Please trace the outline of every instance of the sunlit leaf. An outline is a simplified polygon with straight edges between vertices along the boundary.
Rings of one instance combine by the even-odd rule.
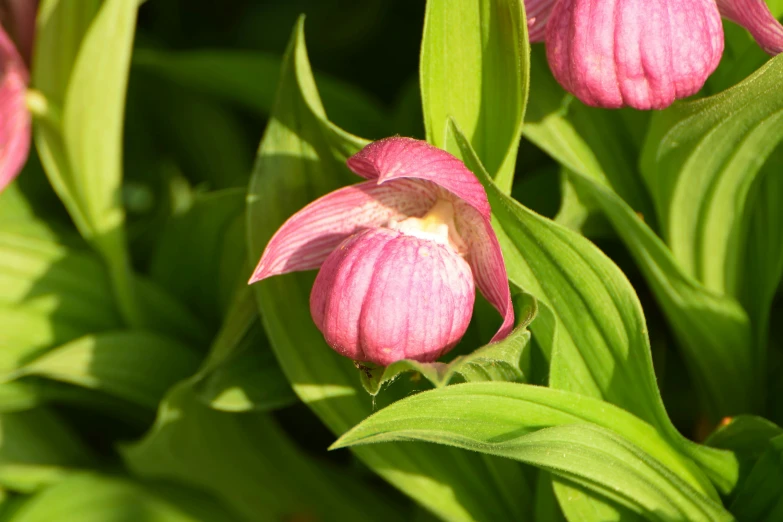
[[[730,514],[701,491],[702,483],[659,435],[651,437],[646,433],[656,433],[652,427],[618,408],[594,399],[553,389],[513,383],[469,383],[434,389],[399,401],[375,414],[340,438],[333,447],[381,442],[413,440],[433,442],[520,460],[561,476],[605,497],[629,510],[652,520],[733,520]],[[615,425],[620,433],[607,429],[607,425]]]
[[[529,48],[524,3],[520,0],[428,0],[427,5],[421,55],[420,78],[424,118],[428,141],[442,149],[445,145],[447,121],[450,116],[458,120],[482,161],[503,191],[510,192],[513,179],[518,144],[527,101],[529,70]]]

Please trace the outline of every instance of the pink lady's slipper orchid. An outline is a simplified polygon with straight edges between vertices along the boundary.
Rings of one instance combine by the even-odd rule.
[[[29,77],[27,63],[30,57],[37,2],[30,0],[0,0],[0,192],[18,175],[24,165],[29,152],[31,135],[31,118],[26,106],[25,99]]]
[[[718,65],[723,51],[723,32],[721,15],[747,29],[767,53],[776,54],[783,51],[783,26],[774,18],[763,0],[525,0],[531,41],[545,41],[550,68],[559,83],[587,105],[609,108],[628,106],[640,109],[659,109],[667,107],[675,100],[695,94]]]
[[[346,162],[351,170],[369,180],[331,192],[305,207],[283,224],[268,244],[251,279],[252,283],[277,274],[320,268],[310,297],[311,315],[329,345],[343,356],[384,366],[405,358],[425,362],[434,361],[454,347],[466,331],[472,312],[476,286],[503,317],[503,323],[492,341],[503,339],[513,328],[514,316],[505,267],[499,244],[490,224],[490,207],[483,187],[463,163],[450,154],[416,139],[393,137],[371,143]]]

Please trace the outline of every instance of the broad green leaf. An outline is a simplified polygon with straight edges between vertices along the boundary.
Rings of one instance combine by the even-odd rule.
[[[327,121],[309,68],[300,22],[297,26],[285,59],[276,105],[262,141],[248,196],[247,222],[250,262],[256,264],[264,247],[275,231],[288,217],[318,196],[360,178],[349,175],[343,161],[349,149],[358,150],[363,141],[345,134]],[[361,387],[357,370],[348,359],[338,355],[327,346],[309,316],[309,296],[313,274],[289,274],[260,282],[254,288],[264,326],[276,355],[295,392],[335,434],[341,434],[373,412],[372,400]],[[448,520],[525,519],[524,477],[516,464],[472,455],[454,449],[392,445],[381,448],[363,448],[355,452],[370,468],[431,511]]]
[[[101,5],[101,0],[84,0],[77,2],[65,0],[41,0],[38,11],[32,77],[32,85],[58,106],[62,107],[70,78],[83,38]]]
[[[749,475],[742,485],[730,507],[731,512],[740,520],[750,520],[762,522],[774,522],[780,520],[783,516],[783,472],[783,435],[779,435],[770,441],[766,450],[759,458]]]
[[[56,481],[70,471],[93,464],[93,457],[67,425],[51,412],[43,408],[36,408],[28,411],[0,414],[0,486],[11,490],[27,492],[32,491],[43,485]]]
[[[198,365],[198,357],[195,352],[177,342],[154,333],[138,330],[125,330],[85,336],[53,349],[26,364],[6,377],[19,378],[30,376],[38,376],[106,393],[139,406],[154,409],[172,385],[194,372]]]
[[[783,59],[772,59],[751,77],[734,88],[712,97],[690,103],[678,104],[657,114],[652,123],[641,162],[642,170],[656,206],[662,234],[673,254],[686,273],[702,282],[708,289],[720,294],[737,295],[737,276],[742,271],[740,241],[743,211],[752,182],[769,155],[783,139],[783,98],[778,87],[783,79]]]
[[[525,382],[526,378],[524,366],[529,366],[530,353],[528,347],[530,336],[527,327],[535,317],[537,305],[534,297],[524,293],[520,296],[524,302],[516,308],[517,325],[512,333],[506,338],[498,342],[489,344],[466,355],[459,356],[447,363],[438,362],[426,363],[410,360],[402,360],[385,367],[364,363],[360,365],[362,383],[369,394],[377,395],[383,385],[389,383],[405,372],[417,372],[436,387],[446,386],[452,382],[507,381]],[[523,357],[527,360],[528,364],[523,363]]]
[[[263,332],[253,292],[243,281],[224,320],[223,325],[214,341],[208,358],[192,381],[193,388],[203,402],[216,410],[227,411],[263,411],[277,408],[294,403],[297,399],[279,365]]]
[[[82,522],[201,522],[238,522],[238,518],[214,500],[197,491],[167,484],[153,484],[145,485],[113,476],[82,473],[68,478],[48,488],[26,501],[5,520],[9,522],[48,522],[60,520],[78,520]]]
[[[740,476],[738,481],[741,485],[758,459],[769,447],[771,440],[783,434],[783,428],[761,417],[747,416],[740,416],[730,420],[730,422],[712,433],[705,443],[710,446],[731,451],[735,454],[739,462]]]
[[[231,295],[239,280],[246,281],[249,272],[245,265],[247,256],[244,250],[244,222],[245,190],[229,189],[198,196],[188,211],[167,221],[151,261],[150,277],[162,287],[189,304],[190,308],[214,331],[230,303]]]
[[[426,10],[421,54],[420,81],[427,141],[441,148],[445,147],[446,131],[448,118],[452,117],[459,121],[477,153],[502,190],[506,193],[510,192],[514,174],[517,151],[527,100],[529,76],[529,48],[525,12],[522,0],[428,0]]]
[[[636,163],[642,137],[636,136],[633,131],[647,128],[647,118],[644,113],[629,110],[611,111],[587,107],[563,90],[556,82],[549,69],[543,47],[538,47],[531,55],[531,92],[536,102],[529,107],[523,132],[526,137],[557,160],[566,168],[588,170],[593,177],[609,185],[633,208],[648,219],[654,219],[653,207],[641,177],[637,172]],[[563,201],[555,221],[570,228],[597,235],[591,230],[596,224],[589,222],[600,215],[600,209],[594,199],[576,190],[566,174],[563,180]]]
[[[675,448],[696,459],[709,470],[710,478],[721,483],[721,488],[729,488],[736,479],[736,464],[729,455],[697,446],[684,439],[671,424],[661,399],[653,369],[648,338],[642,309],[634,290],[618,267],[595,246],[582,236],[533,213],[504,194],[492,183],[469,144],[456,126],[451,125],[455,143],[467,165],[485,184],[495,218],[493,223],[503,249],[510,281],[531,292],[539,301],[540,313],[530,330],[550,356],[550,386],[604,399],[626,409],[660,430]]]
[[[52,231],[38,223],[30,221],[3,222],[0,232],[0,286],[3,290],[0,300],[0,371],[9,371],[31,357],[53,346],[64,343],[91,332],[118,328],[122,323],[109,288],[109,280],[99,259],[84,248],[71,247],[57,240]]]
[[[675,332],[693,376],[703,393],[702,399],[714,417],[753,410],[754,406],[753,387],[747,384],[752,371],[752,363],[748,347],[752,344],[751,331],[748,316],[736,300],[710,291],[684,271],[664,244],[626,202],[612,189],[601,166],[590,153],[590,149],[584,137],[556,111],[543,116],[525,127],[525,135],[564,166],[573,184],[582,192],[590,196],[601,208],[629,249],[655,294]]]
[[[205,50],[174,52],[167,52],[156,49],[140,49],[134,53],[133,67],[150,72],[194,91],[230,102],[252,110],[261,117],[268,117],[272,110],[280,74],[281,56],[266,53],[229,50]],[[330,118],[338,124],[350,127],[353,131],[380,138],[390,134],[394,131],[388,124],[389,116],[376,100],[357,88],[330,76],[314,73],[324,103],[330,108]]]
[[[346,476],[324,467],[302,454],[270,416],[262,413],[235,414],[216,411],[201,403],[190,388],[190,383],[186,381],[173,388],[161,406],[156,423],[144,439],[124,448],[122,452],[126,462],[133,472],[144,477],[174,480],[210,492],[248,520],[273,522],[283,519],[306,517],[332,521],[373,519],[383,521],[402,520],[397,508]]]
[[[377,442],[415,440],[433,442],[515,459],[539,467],[583,486],[650,520],[733,520],[731,516],[702,491],[703,482],[693,475],[693,468],[685,465],[677,454],[652,427],[626,412],[607,403],[576,394],[545,388],[513,383],[468,383],[430,390],[401,400],[376,413],[340,438],[332,448]],[[618,432],[612,431],[607,425],[617,426]]]

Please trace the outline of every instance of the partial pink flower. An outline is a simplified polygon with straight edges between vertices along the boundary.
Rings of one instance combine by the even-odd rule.
[[[0,192],[17,176],[24,166],[29,152],[31,137],[31,117],[27,109],[25,99],[29,77],[27,63],[4,27],[0,25]],[[32,42],[32,33],[34,25],[34,6],[36,2],[27,1],[24,3],[13,0],[7,3],[10,21],[9,25],[20,42],[25,53],[29,53]],[[31,17],[29,6],[33,6]]]
[[[484,188],[459,159],[422,141],[394,136],[370,144],[348,160],[348,167],[367,181],[340,189],[317,199],[286,221],[269,242],[249,283],[283,273],[320,268],[311,293],[310,305],[314,322],[334,350],[355,360],[387,365],[404,358],[425,362],[434,361],[455,346],[465,332],[471,317],[476,287],[500,313],[504,321],[492,341],[506,337],[513,327],[514,315],[502,252],[490,223],[490,208]]]
[[[525,0],[531,41],[546,41],[548,61],[554,76],[563,87],[588,105],[610,108],[628,106],[640,109],[663,109],[678,99],[695,94],[718,65],[723,51],[723,33],[721,15],[748,29],[764,50],[773,55],[783,51],[783,27],[772,15],[763,0]]]

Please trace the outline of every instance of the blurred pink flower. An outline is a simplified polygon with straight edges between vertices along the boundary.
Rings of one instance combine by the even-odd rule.
[[[37,1],[27,0],[6,0],[0,3],[0,14],[4,14],[0,28],[0,192],[19,174],[25,163],[29,152],[31,136],[31,117],[27,109],[25,99],[29,77],[28,67],[32,46]]]
[[[763,0],[525,0],[531,42],[545,41],[550,68],[558,82],[567,90],[588,105],[610,108],[629,106],[639,109],[663,109],[675,100],[695,94],[718,65],[723,51],[723,33],[720,15],[746,28],[767,53],[776,54],[783,51],[783,26],[774,18]]]
[[[433,361],[453,348],[466,331],[471,316],[476,286],[503,317],[503,322],[493,341],[503,339],[513,328],[514,316],[503,257],[490,222],[490,208],[485,191],[473,174],[457,158],[422,141],[396,136],[371,143],[346,162],[355,173],[369,180],[331,192],[305,207],[283,224],[268,244],[252,276],[250,284],[277,274],[320,268],[310,297],[311,315],[331,348],[354,360],[386,365],[405,358],[424,362]]]

